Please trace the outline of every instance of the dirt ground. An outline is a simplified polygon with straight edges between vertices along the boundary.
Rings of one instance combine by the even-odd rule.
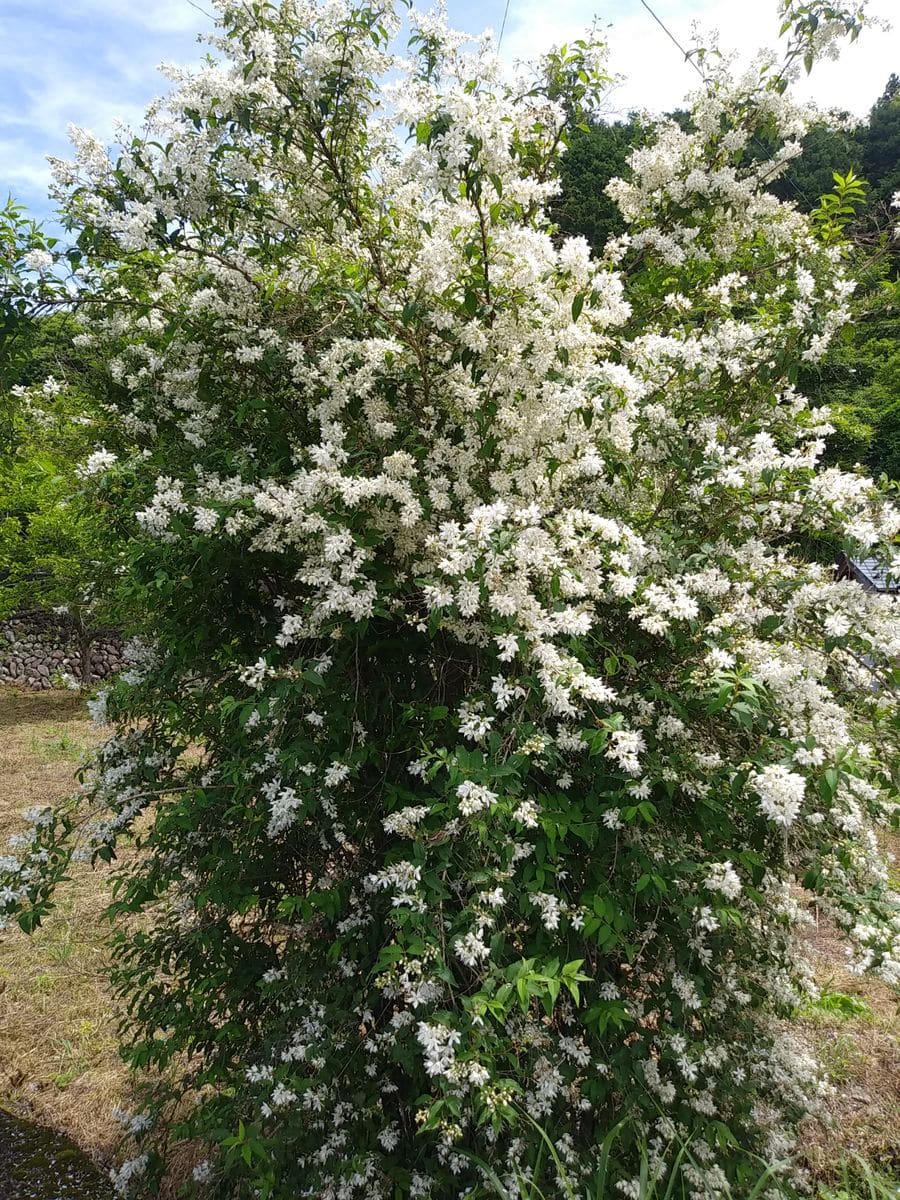
[[[847,970],[847,953],[838,932],[828,920],[820,916],[804,935],[808,957],[823,998],[818,1003],[807,1007],[793,1024],[795,1032],[821,1062],[834,1089],[826,1104],[826,1117],[822,1123],[809,1122],[802,1142],[807,1160],[817,1177],[829,1179],[840,1153],[856,1153],[880,1167],[883,1172],[900,1177],[900,993],[867,976],[858,976]],[[897,840],[887,851],[897,857]]]
[[[32,938],[12,926],[0,935],[0,1102],[19,1114],[32,1116],[65,1132],[88,1151],[101,1156],[109,1153],[118,1133],[110,1115],[113,1107],[127,1102],[127,1073],[116,1052],[116,1012],[105,982],[106,960],[100,915],[107,902],[106,870],[74,865],[71,882],[61,889],[59,908]],[[76,789],[75,770],[100,735],[91,723],[82,698],[69,692],[32,693],[4,687],[0,692],[0,845],[22,828],[21,811],[31,805],[46,804],[62,798]]]

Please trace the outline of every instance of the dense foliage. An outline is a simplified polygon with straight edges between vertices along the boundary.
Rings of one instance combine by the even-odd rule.
[[[861,152],[861,172],[871,182],[873,203],[887,207],[891,205],[893,197],[900,187],[900,79],[896,74],[892,74],[886,85],[883,93],[871,111],[868,124],[862,127],[859,137]]]
[[[900,374],[900,288],[895,281],[881,279],[869,294],[861,296],[853,326],[844,331],[825,360],[807,373],[802,385],[808,394],[827,397],[832,407],[836,432],[829,440],[827,455],[830,461],[852,464],[859,463],[876,478],[885,475],[892,481],[900,481],[900,396],[897,385]]]
[[[18,352],[17,336],[30,319],[57,299],[60,288],[50,273],[54,263],[54,240],[45,237],[38,223],[29,218],[24,208],[9,197],[0,212],[0,336],[0,369],[5,382]]]
[[[120,447],[122,433],[111,425],[106,403],[111,387],[107,372],[80,344],[80,329],[71,311],[71,296],[62,279],[55,239],[49,239],[10,201],[0,215],[0,276],[2,280],[0,347],[0,618],[23,608],[40,607],[66,609],[80,638],[84,674],[88,668],[90,647],[97,624],[112,617],[123,618],[125,609],[114,598],[113,578],[130,521],[112,494],[86,493],[84,479],[115,456],[100,443]]]
[[[565,236],[580,236],[585,238],[596,253],[601,253],[609,238],[624,233],[626,226],[619,207],[605,189],[609,181],[625,174],[630,153],[651,135],[652,127],[646,127],[635,115],[625,121],[595,122],[570,130],[568,146],[560,164],[560,192],[551,202],[551,214],[554,223]]]
[[[86,787],[90,852],[109,859],[130,832],[141,849],[119,868],[115,981],[127,1003],[126,1054],[148,1082],[147,1110],[124,1119],[139,1148],[115,1175],[119,1190],[154,1189],[172,1137],[202,1146],[190,1189],[221,1199],[484,1196],[494,1175],[515,1195],[529,1178],[547,1195],[584,1194],[603,1169],[636,1197],[640,1162],[687,1197],[747,1194],[748,1153],[781,1162],[817,1087],[814,1067],[777,1027],[805,986],[793,954],[796,881],[815,891],[853,938],[858,964],[900,980],[900,922],[871,829],[893,813],[893,667],[900,645],[896,608],[805,558],[805,538],[895,563],[900,517],[867,478],[819,467],[829,417],[794,388],[800,365],[820,359],[848,313],[843,245],[766,188],[791,159],[805,122],[784,91],[793,65],[857,23],[834,5],[788,5],[789,57],[736,84],[714,64],[687,120],[661,123],[610,189],[629,231],[593,258],[584,239],[555,237],[545,217],[567,124],[592,108],[605,81],[601,48],[589,43],[547,57],[538,82],[506,84],[489,42],[471,47],[436,17],[413,13],[410,60],[394,60],[395,14],[376,5],[286,1],[222,6],[221,63],[183,74],[115,164],[89,134],[77,134],[77,161],[56,166],[60,199],[82,245],[83,340],[108,361],[123,432],[139,449],[97,476],[138,510],[126,581],[149,615],[147,643],[96,710],[115,724]],[[51,904],[81,810],[34,813],[0,901],[31,928]],[[759,129],[780,139],[771,160],[743,153]]]

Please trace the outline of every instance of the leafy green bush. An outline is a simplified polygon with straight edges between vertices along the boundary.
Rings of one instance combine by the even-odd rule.
[[[148,614],[148,637],[121,681],[96,705],[116,726],[86,784],[90,852],[107,860],[130,833],[140,849],[119,867],[114,979],[126,1004],[126,1056],[147,1082],[147,1110],[124,1119],[138,1150],[114,1173],[118,1189],[155,1191],[173,1137],[204,1147],[188,1190],[225,1199],[488,1196],[495,1176],[508,1191],[586,1192],[599,1169],[622,1197],[646,1195],[646,1183],[707,1198],[754,1194],[762,1161],[782,1164],[818,1085],[815,1066],[784,1037],[775,1018],[797,1006],[791,883],[800,878],[855,938],[859,965],[900,977],[900,923],[868,827],[891,814],[892,692],[883,682],[899,643],[895,610],[797,552],[804,537],[889,560],[900,517],[869,479],[818,468],[826,423],[793,389],[800,363],[820,357],[848,314],[843,246],[765,189],[787,158],[748,161],[742,149],[760,127],[791,140],[804,126],[772,65],[746,90],[715,64],[690,120],[661,123],[612,190],[630,234],[593,259],[583,239],[555,241],[546,218],[560,143],[605,84],[602,48],[587,42],[547,56],[541,81],[507,85],[488,45],[471,50],[436,17],[413,14],[411,60],[393,60],[394,15],[360,2],[225,6],[219,64],[184,76],[114,166],[89,134],[76,134],[77,162],[56,167],[68,218],[83,248],[84,333],[121,387],[111,398],[137,451],[116,470],[132,477],[140,533],[129,547],[125,585]],[[47,912],[82,812],[39,812],[5,871],[4,907],[29,929]],[[797,5],[787,68],[820,42],[819,5]],[[830,6],[825,35],[856,19]]]

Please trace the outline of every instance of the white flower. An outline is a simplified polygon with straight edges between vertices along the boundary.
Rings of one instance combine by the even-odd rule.
[[[28,270],[38,273],[43,274],[49,270],[53,264],[53,256],[49,253],[41,249],[32,249],[25,254],[23,260],[25,265]]]
[[[548,893],[537,892],[530,895],[530,902],[540,910],[541,918],[544,928],[551,931],[557,929],[563,909],[562,904],[558,897]]]
[[[149,1163],[149,1157],[146,1153],[128,1161],[127,1159],[118,1169],[112,1168],[108,1174],[117,1194],[123,1196],[128,1192],[131,1182],[144,1174]]]
[[[489,948],[484,942],[480,933],[471,932],[455,939],[453,946],[456,955],[467,967],[474,968],[489,956]]]
[[[641,732],[623,729],[613,731],[610,736],[610,743],[606,751],[606,756],[616,761],[623,770],[630,774],[640,774],[639,754],[645,749],[645,740]]]
[[[98,474],[106,470],[118,460],[118,456],[104,448],[101,448],[91,454],[81,466],[77,468],[75,473],[78,478],[87,478]]]
[[[407,861],[399,861],[367,877],[367,886],[372,890],[396,890],[402,893],[407,893],[415,890],[421,879],[421,867]]]
[[[203,1183],[207,1182],[211,1179],[212,1173],[212,1167],[209,1159],[204,1159],[193,1168],[192,1173],[192,1177],[196,1182]]]
[[[389,815],[383,819],[382,824],[386,832],[404,837],[411,837],[415,835],[416,828],[427,816],[430,810],[427,806],[409,806]]]
[[[339,786],[349,778],[350,774],[350,768],[345,764],[335,761],[325,770],[323,777],[323,781],[326,787],[335,788]]]
[[[420,1022],[417,1028],[417,1040],[424,1049],[426,1073],[431,1076],[449,1074],[455,1062],[456,1056],[455,1050],[461,1039],[459,1031],[434,1023]]]
[[[848,617],[843,613],[831,613],[826,618],[824,622],[824,630],[829,637],[836,638],[844,637],[851,630],[851,623]]]
[[[457,786],[456,793],[460,801],[459,808],[460,814],[465,817],[473,816],[477,813],[493,806],[498,800],[497,794],[482,786],[470,781],[465,781]]]
[[[498,657],[500,661],[505,662],[511,661],[518,653],[519,649],[518,642],[518,638],[512,634],[506,634],[495,637],[495,641],[499,649]]]
[[[117,1107],[112,1110],[112,1117],[132,1136],[137,1136],[151,1128],[153,1123],[151,1116],[146,1112],[134,1114]]]
[[[389,1153],[394,1150],[399,1143],[400,1139],[400,1129],[396,1122],[395,1122],[378,1133],[378,1140],[382,1147]]]
[[[460,733],[466,738],[477,742],[483,740],[494,724],[494,719],[483,714],[484,702],[478,701],[473,703],[465,702],[459,707]]]
[[[256,690],[261,689],[266,678],[274,674],[273,670],[268,664],[263,655],[253,665],[240,669],[238,676],[240,682]]]
[[[208,507],[197,506],[194,511],[194,527],[201,532],[211,532],[217,525],[219,518],[219,513],[215,510]]]
[[[719,863],[710,864],[707,875],[702,885],[708,890],[721,892],[727,899],[736,899],[742,891],[742,884],[730,861]]]
[[[296,820],[303,801],[294,788],[288,787],[281,787],[277,784],[265,786],[263,792],[269,800],[269,808],[270,814],[267,828],[267,832],[270,837],[275,837],[291,826]]]
[[[538,821],[539,809],[533,800],[526,799],[518,805],[513,814],[514,818],[527,828],[538,828]]]
[[[801,776],[791,772],[783,766],[773,764],[754,774],[751,784],[759,797],[761,812],[773,822],[787,827],[793,823],[799,813],[805,793],[805,779]]]
[[[286,1107],[296,1103],[297,1099],[297,1094],[293,1091],[282,1084],[278,1083],[273,1090],[271,1097],[271,1104],[273,1108],[277,1108]]]
[[[475,1061],[470,1060],[464,1064],[465,1072],[471,1085],[475,1087],[481,1087],[488,1083],[490,1076],[489,1071],[481,1064]]]

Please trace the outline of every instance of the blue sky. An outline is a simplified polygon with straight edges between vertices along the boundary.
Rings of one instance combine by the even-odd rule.
[[[200,0],[0,0],[0,195],[10,191],[39,215],[48,215],[46,154],[68,155],[66,128],[70,121],[111,142],[117,116],[136,125],[146,104],[167,86],[155,70],[160,61],[188,63],[203,55],[196,38],[213,24]],[[579,35],[596,14],[608,29],[613,69],[628,77],[610,100],[611,111],[640,107],[661,109],[674,106],[697,79],[637,0],[511,0],[502,49],[509,59],[532,57],[550,45]],[[824,107],[839,106],[863,114],[880,93],[891,70],[900,71],[900,4],[895,0],[872,0],[871,9],[885,18],[896,13],[893,31],[869,31],[845,52],[840,64],[823,64],[801,91]],[[653,0],[653,6],[683,44],[689,41],[694,21],[705,30],[718,29],[722,47],[749,53],[762,44],[773,44],[777,33],[776,0]],[[476,32],[487,26],[499,29],[506,0],[446,0],[451,24]]]

